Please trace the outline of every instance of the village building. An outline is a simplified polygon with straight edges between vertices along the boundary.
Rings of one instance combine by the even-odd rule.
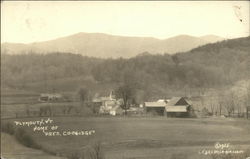
[[[162,117],[165,113],[165,108],[167,103],[163,101],[158,101],[160,102],[145,102],[144,104],[146,112],[146,113],[150,113],[156,115],[162,115]]]
[[[186,99],[183,97],[174,97],[169,100],[159,100],[156,102],[145,102],[144,104],[146,112],[147,113],[151,113],[155,115],[159,115],[164,116],[164,115],[170,117],[189,117],[192,112],[192,108],[190,102]]]
[[[99,109],[99,113],[101,114],[105,114],[116,115],[122,114],[122,110],[120,106],[122,103],[122,102],[119,98],[118,101],[115,97],[113,92],[111,91],[109,96],[105,97],[97,97],[92,100],[93,106],[97,109]]]
[[[121,105],[117,105],[112,108],[111,109],[109,112],[109,114],[114,116],[118,115],[122,115],[124,112],[124,110],[119,106]]]
[[[174,97],[169,100],[169,101],[166,105],[165,109],[166,113],[165,112],[166,116],[171,117],[189,117],[191,114],[193,110],[192,109],[191,105],[189,101],[183,97]]]

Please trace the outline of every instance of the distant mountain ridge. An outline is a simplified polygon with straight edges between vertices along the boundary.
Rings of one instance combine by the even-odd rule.
[[[84,55],[84,56],[88,56],[105,58],[110,57],[115,58],[122,57],[126,58],[133,57],[143,52],[149,52],[153,54],[158,54],[167,53],[171,54],[179,52],[183,52],[188,51],[192,49],[206,44],[224,40],[225,39],[214,35],[209,35],[200,37],[196,37],[187,35],[181,35],[166,39],[162,40],[150,37],[131,37],[111,35],[100,33],[78,33],[73,35],[72,35],[47,41],[27,44],[17,43],[5,43],[1,44],[1,52],[11,54],[19,54],[31,52],[34,53],[66,52]]]

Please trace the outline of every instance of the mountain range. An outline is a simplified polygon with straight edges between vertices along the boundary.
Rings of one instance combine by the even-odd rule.
[[[171,54],[188,51],[192,49],[209,43],[213,43],[224,40],[224,38],[213,35],[208,35],[200,37],[196,37],[187,35],[181,35],[166,39],[162,40],[150,37],[131,37],[110,35],[101,33],[78,33],[76,34],[52,40],[40,42],[26,44],[20,43],[5,43],[1,44],[1,52],[10,54],[35,53],[65,52],[67,52],[84,55],[85,56],[108,58],[110,57],[115,58],[121,57],[128,58],[132,57],[144,52],[149,52],[152,54],[159,54],[166,53]]]

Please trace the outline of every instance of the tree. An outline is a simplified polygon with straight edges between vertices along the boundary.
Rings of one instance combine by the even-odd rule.
[[[28,104],[26,107],[26,114],[28,118],[30,115],[30,110]]]
[[[219,92],[218,99],[219,97],[218,102],[218,110],[219,108],[218,112],[219,110],[219,114],[221,117],[223,103],[223,100],[222,96],[224,96],[220,93]]]
[[[245,99],[245,103],[246,107],[249,107],[250,105],[250,81],[249,81],[246,86],[246,90]]]
[[[247,82],[244,88],[245,88],[245,93],[243,99],[244,104],[243,102],[244,106],[245,104],[246,115],[248,119],[248,111],[250,111],[250,80],[248,81]]]
[[[215,109],[215,103],[214,105],[213,100],[214,99],[210,98],[210,106],[211,114],[214,115]]]
[[[231,93],[230,91],[226,98],[225,108],[227,112],[229,117],[230,117],[233,112],[234,114],[235,106],[235,99],[236,101],[235,97],[236,99],[234,92],[231,91]]]
[[[78,92],[78,93],[82,107],[85,103],[85,102],[89,100],[89,96],[88,98],[89,94],[89,93],[87,89],[85,88],[80,88]]]
[[[134,89],[128,84],[124,84],[120,86],[116,89],[115,94],[117,95],[115,96],[122,99],[123,101],[123,105],[122,103],[121,108],[125,110],[125,115],[127,115],[127,111],[130,107],[131,103],[132,104],[134,97]]]

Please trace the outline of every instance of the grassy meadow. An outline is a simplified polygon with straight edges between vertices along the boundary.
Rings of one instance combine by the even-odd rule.
[[[80,152],[95,142],[100,142],[103,150],[107,159],[136,159],[134,158],[147,159],[154,158],[156,159],[167,158],[171,159],[176,158],[188,158],[193,159],[212,158],[212,156],[199,154],[199,151],[206,149],[214,149],[214,145],[216,142],[225,143],[230,143],[232,149],[238,149],[246,151],[250,149],[250,120],[223,118],[185,119],[158,117],[147,118],[135,117],[93,117],[89,118],[79,117],[52,117],[54,124],[59,126],[59,130],[95,130],[95,134],[88,136],[56,136],[50,137],[46,136],[41,132],[33,132],[31,127],[25,128],[36,141],[43,146],[61,156],[65,156],[76,151]],[[13,122],[14,120],[23,121],[38,120],[42,118],[28,118],[24,119],[10,119],[6,121]]]

